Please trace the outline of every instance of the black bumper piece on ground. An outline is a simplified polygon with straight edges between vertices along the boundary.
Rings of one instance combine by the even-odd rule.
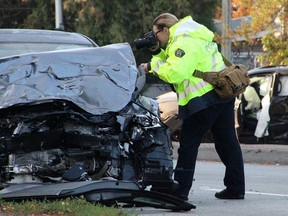
[[[78,197],[83,196],[87,201],[101,204],[109,206],[116,206],[122,203],[122,206],[144,206],[165,209],[169,209],[173,211],[188,211],[197,207],[194,205],[170,195],[157,192],[149,191],[140,189],[135,182],[127,181],[105,180],[101,180],[99,181],[86,181],[78,182],[39,184],[30,183],[10,185],[0,191],[0,198],[6,201],[15,201],[36,199],[37,200],[55,200],[64,199],[70,197]]]

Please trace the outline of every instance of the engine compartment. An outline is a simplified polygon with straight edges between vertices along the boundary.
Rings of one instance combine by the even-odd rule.
[[[25,107],[17,106],[8,110],[4,109],[0,111],[1,135],[0,141],[1,151],[0,162],[2,167],[1,174],[1,181],[5,183],[24,183],[57,182],[91,180],[97,180],[108,177],[116,179],[137,181],[143,188],[149,185],[156,187],[170,186],[172,182],[171,176],[173,171],[172,160],[172,148],[167,129],[159,124],[159,119],[150,111],[138,107],[138,114],[135,114],[135,109],[132,105],[122,113],[110,113],[106,115],[97,116],[86,113],[65,101],[54,101]]]

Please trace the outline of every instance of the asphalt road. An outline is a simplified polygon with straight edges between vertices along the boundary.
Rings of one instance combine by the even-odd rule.
[[[244,200],[219,200],[214,197],[215,192],[224,189],[223,180],[225,169],[216,152],[213,144],[209,143],[202,143],[199,149],[198,160],[196,166],[194,183],[189,195],[189,202],[196,205],[196,209],[186,212],[177,213],[161,209],[147,208],[139,208],[131,209],[132,214],[143,216],[184,216],[188,215],[203,216],[253,216],[257,215],[266,216],[284,216],[288,215],[288,189],[287,185],[288,179],[288,145],[254,145],[246,144],[241,145],[245,164],[246,195]],[[173,141],[174,153],[174,164],[176,164],[178,143]]]
[[[220,200],[214,197],[214,193],[223,189],[223,178],[225,170],[223,164],[219,162],[202,161],[198,161],[196,167],[193,185],[189,195],[189,201],[197,207],[187,212],[173,212],[168,210],[149,208],[141,208],[131,209],[132,212],[140,216],[186,216],[190,215],[201,216],[253,216],[259,215],[264,216],[288,216],[288,189],[287,185],[288,179],[288,165],[282,165],[260,164],[245,163],[246,194],[244,200]]]

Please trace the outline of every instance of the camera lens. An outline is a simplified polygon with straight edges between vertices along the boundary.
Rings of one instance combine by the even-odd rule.
[[[137,49],[141,49],[142,48],[150,46],[149,45],[149,40],[148,40],[145,38],[138,38],[140,39],[136,39],[134,42]]]
[[[137,49],[140,49],[144,47],[148,47],[148,48],[156,45],[157,43],[156,35],[152,31],[148,31],[150,32],[145,33],[143,38],[136,39],[134,42]]]

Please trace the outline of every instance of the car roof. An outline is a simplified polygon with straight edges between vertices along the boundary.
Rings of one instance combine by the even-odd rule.
[[[265,74],[269,74],[273,72],[283,73],[287,73],[288,75],[288,66],[286,65],[281,65],[277,66],[268,66],[255,68],[248,71],[249,76],[250,75]]]
[[[29,29],[0,29],[0,43],[15,43],[26,42],[39,43],[43,42],[48,43],[46,42],[57,43],[61,43],[70,44],[68,43],[83,45],[87,45],[98,46],[93,40],[82,34],[78,33],[67,32],[56,30],[51,30]],[[29,35],[29,37],[26,36]]]

